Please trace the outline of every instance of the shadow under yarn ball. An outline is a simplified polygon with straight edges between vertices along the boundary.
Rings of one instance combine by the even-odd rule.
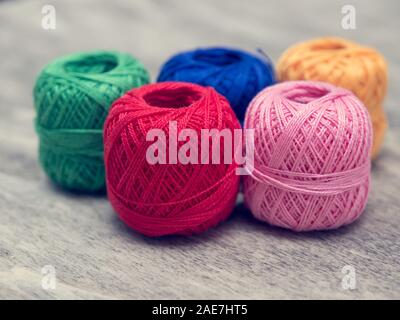
[[[201,137],[201,132],[206,129],[227,130],[233,135],[233,131],[241,127],[227,100],[212,88],[181,82],[164,82],[144,86],[130,91],[114,103],[106,120],[104,128],[105,158],[108,197],[113,207],[123,221],[132,228],[148,236],[179,235],[188,235],[205,231],[227,218],[235,206],[239,185],[239,177],[236,173],[237,165],[235,161],[225,162],[221,156],[219,163],[211,163],[212,154],[219,151],[214,149],[214,142],[203,148],[203,144],[197,138]],[[186,163],[173,157],[174,149],[176,156],[189,142],[197,151],[191,149],[189,153],[195,155],[193,161]],[[165,157],[165,161],[150,162],[147,154],[157,142],[156,154],[160,157]],[[190,141],[179,140],[176,145],[179,149],[171,147],[179,136],[188,134],[190,129]],[[158,132],[154,142],[148,140],[149,135]],[[203,152],[209,159],[208,163],[201,162]],[[160,138],[162,132],[165,139]]]
[[[302,81],[289,81],[268,88],[259,93],[250,104],[244,124],[244,129],[254,129],[254,169],[249,176],[244,176],[244,201],[255,217],[270,224],[298,231],[333,229],[351,223],[361,215],[367,203],[370,179],[370,157],[372,142],[372,134],[371,121],[367,110],[360,100],[349,91],[324,82]]]
[[[267,86],[275,83],[275,76],[273,66],[267,57],[258,56],[239,50],[223,48],[205,48],[179,53],[168,60],[163,66],[158,77],[158,82],[169,81],[181,81],[190,82],[206,86],[211,86],[228,99],[238,118],[242,122],[249,102],[258,92]]]
[[[149,82],[149,76],[143,65],[130,55],[111,51],[94,51],[85,53],[78,53],[58,58],[46,66],[39,75],[34,88],[34,102],[37,114],[35,121],[36,130],[39,137],[39,158],[42,166],[52,181],[65,188],[72,190],[93,192],[105,190],[105,178],[103,158],[103,135],[102,130],[105,119],[112,102],[129,89],[140,86]]]

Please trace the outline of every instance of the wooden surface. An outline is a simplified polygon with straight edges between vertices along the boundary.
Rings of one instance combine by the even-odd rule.
[[[357,30],[341,29],[341,8],[347,1],[301,1],[301,6],[289,1],[205,1],[94,1],[0,1],[0,294],[0,298],[58,298],[298,298],[400,298],[400,161],[400,90],[400,47],[398,41],[400,1],[353,2],[357,11]],[[387,58],[390,68],[390,87],[385,107],[389,115],[390,127],[382,154],[373,167],[373,187],[366,212],[357,223],[332,232],[294,233],[256,222],[240,205],[226,223],[202,235],[186,238],[148,239],[128,229],[116,216],[104,197],[76,195],[63,192],[49,183],[37,162],[37,140],[33,128],[34,112],[31,93],[35,77],[44,64],[54,57],[74,51],[99,48],[115,49],[132,53],[151,69],[153,80],[162,62],[174,52],[194,47],[221,44],[253,50],[260,47],[276,61],[282,51],[292,43],[320,35],[342,36],[379,48]],[[55,6],[57,14],[56,30],[50,31],[41,28],[41,7],[49,3]],[[48,264],[56,269],[56,289],[43,290],[41,269]],[[356,290],[342,289],[342,268],[348,264],[356,270]]]

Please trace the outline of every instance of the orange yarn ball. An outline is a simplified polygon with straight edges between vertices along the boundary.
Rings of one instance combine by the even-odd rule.
[[[387,65],[382,55],[373,48],[366,47],[344,39],[332,37],[324,37],[303,42],[295,45],[286,50],[280,58],[277,67],[277,73],[279,81],[303,80],[311,80],[328,82],[352,91],[367,107],[371,116],[373,127],[374,136],[373,141],[372,158],[375,158],[379,152],[387,126],[387,120],[382,105],[387,89]]]

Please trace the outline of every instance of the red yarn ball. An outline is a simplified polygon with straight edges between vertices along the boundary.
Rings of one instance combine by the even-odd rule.
[[[105,123],[104,132],[106,179],[109,200],[121,219],[130,227],[148,236],[159,236],[173,234],[186,235],[203,232],[226,218],[234,208],[239,186],[239,177],[236,173],[237,164],[233,161],[229,164],[211,164],[180,163],[171,164],[168,153],[170,133],[169,128],[171,121],[176,121],[178,135],[182,129],[193,129],[201,137],[201,129],[232,130],[239,129],[240,125],[227,100],[211,88],[183,82],[164,82],[144,86],[130,91],[113,103]],[[153,129],[160,129],[165,133],[167,144],[166,148],[168,159],[166,164],[151,164],[146,157],[147,149],[156,141],[146,141],[147,132]],[[212,142],[206,153],[211,155]],[[185,142],[178,142],[178,148]]]

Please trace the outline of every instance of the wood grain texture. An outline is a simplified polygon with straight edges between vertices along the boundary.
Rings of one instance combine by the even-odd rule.
[[[49,32],[41,28],[41,7],[50,1],[0,1],[0,298],[40,299],[218,298],[400,298],[400,200],[400,117],[398,85],[400,81],[400,48],[396,35],[400,27],[398,16],[400,5],[399,1],[353,2],[357,11],[357,30],[346,31],[341,28],[341,6],[347,2],[305,0],[300,7],[287,0],[268,3],[264,1],[111,1],[51,1],[57,11],[57,29]],[[74,51],[103,48],[130,52],[143,61],[155,78],[160,65],[172,53],[193,47],[222,44],[248,49],[263,48],[276,61],[282,51],[294,42],[322,35],[342,36],[379,48],[388,60],[390,71],[390,87],[385,107],[389,115],[390,127],[382,154],[373,167],[373,187],[366,212],[358,222],[335,231],[298,234],[258,223],[240,204],[226,223],[201,235],[187,238],[177,237],[149,239],[129,230],[117,217],[104,197],[76,195],[63,192],[48,182],[37,162],[37,140],[33,128],[34,111],[31,94],[36,75],[51,58]],[[55,290],[43,290],[41,267],[51,265],[56,268],[57,285]],[[356,290],[342,290],[342,268],[346,264],[356,269],[357,285]]]

